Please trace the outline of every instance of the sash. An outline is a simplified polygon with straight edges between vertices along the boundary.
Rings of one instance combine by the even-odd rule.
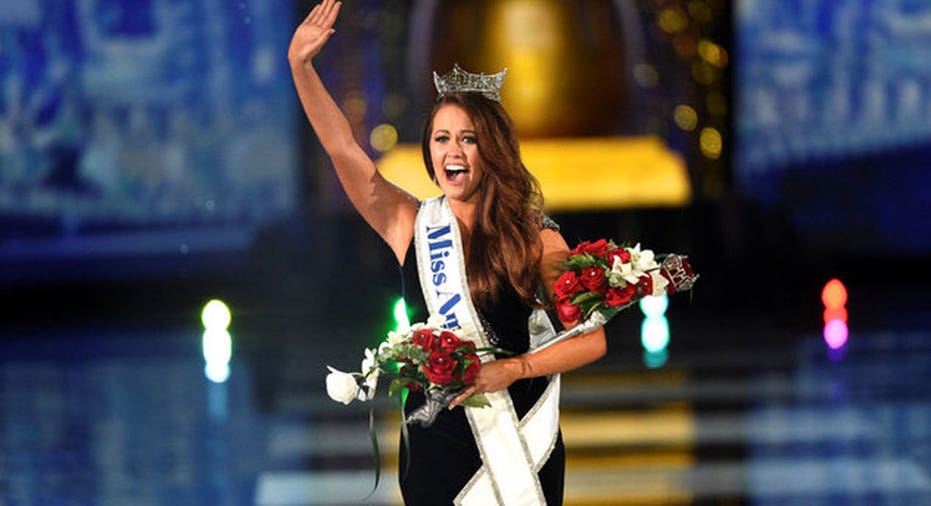
[[[523,420],[519,421],[507,390],[485,394],[492,406],[483,408],[464,407],[483,464],[455,499],[455,504],[465,506],[505,505],[510,506],[546,506],[537,472],[546,461],[555,444],[558,426],[559,376],[554,375],[544,393]],[[465,258],[457,222],[444,196],[422,202],[415,224],[415,243],[418,273],[429,314],[442,316],[443,328],[458,328],[462,338],[473,342],[479,347],[490,346],[471,299],[465,271]],[[539,333],[541,327],[538,314],[531,317],[530,329]],[[491,356],[484,356],[483,361],[493,360]]]

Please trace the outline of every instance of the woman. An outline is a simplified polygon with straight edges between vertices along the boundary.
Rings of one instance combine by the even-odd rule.
[[[313,9],[294,34],[288,54],[294,81],[304,109],[351,202],[368,223],[390,246],[405,274],[405,298],[417,309],[416,320],[426,320],[427,312],[444,316],[449,326],[478,329],[466,338],[513,351],[515,356],[484,362],[473,384],[442,413],[430,428],[410,427],[409,454],[401,447],[401,490],[407,505],[468,504],[562,504],[564,453],[558,429],[558,374],[589,363],[604,355],[606,346],[603,329],[530,353],[527,319],[540,304],[535,297],[542,286],[551,291],[569,248],[554,226],[545,224],[538,185],[520,160],[517,138],[512,123],[496,99],[497,88],[472,91],[455,84],[463,80],[435,76],[441,95],[424,129],[423,151],[426,168],[444,196],[422,202],[384,179],[351,133],[349,124],[324,87],[312,63],[330,36],[342,3],[325,0]],[[472,393],[486,393],[493,406],[485,408],[456,407]],[[416,392],[408,397],[407,413],[424,402]],[[464,80],[474,82],[482,76],[461,72]]]

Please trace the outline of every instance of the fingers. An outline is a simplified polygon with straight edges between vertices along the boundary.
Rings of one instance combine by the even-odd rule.
[[[320,10],[321,4],[317,4],[305,18],[302,24],[312,24],[318,15]]]
[[[341,7],[341,2],[331,0],[329,8],[324,15],[323,20],[323,25],[326,29],[332,27],[336,20]]]
[[[320,26],[324,28],[329,28],[334,24],[342,3],[335,0],[325,0],[316,5],[305,19],[304,23]]]
[[[459,395],[450,402],[448,409],[453,409],[470,396],[478,391],[478,387],[474,385],[465,390],[464,392]]]

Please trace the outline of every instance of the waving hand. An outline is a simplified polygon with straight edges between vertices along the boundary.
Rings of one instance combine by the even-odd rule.
[[[294,32],[289,49],[289,59],[299,61],[305,64],[318,54],[334,31],[332,27],[336,20],[342,3],[335,0],[324,0],[316,5]]]

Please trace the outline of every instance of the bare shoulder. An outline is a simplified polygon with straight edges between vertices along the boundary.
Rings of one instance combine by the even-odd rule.
[[[563,263],[569,255],[569,248],[566,242],[562,236],[558,231],[551,229],[544,229],[539,232],[539,237],[542,244],[542,250],[539,267],[539,276],[545,287],[551,300],[554,298],[553,288],[556,281],[563,271]]]
[[[568,245],[559,231],[549,228],[543,228],[539,234],[543,249],[543,257],[556,253],[563,253],[563,257],[567,256],[569,251]]]

